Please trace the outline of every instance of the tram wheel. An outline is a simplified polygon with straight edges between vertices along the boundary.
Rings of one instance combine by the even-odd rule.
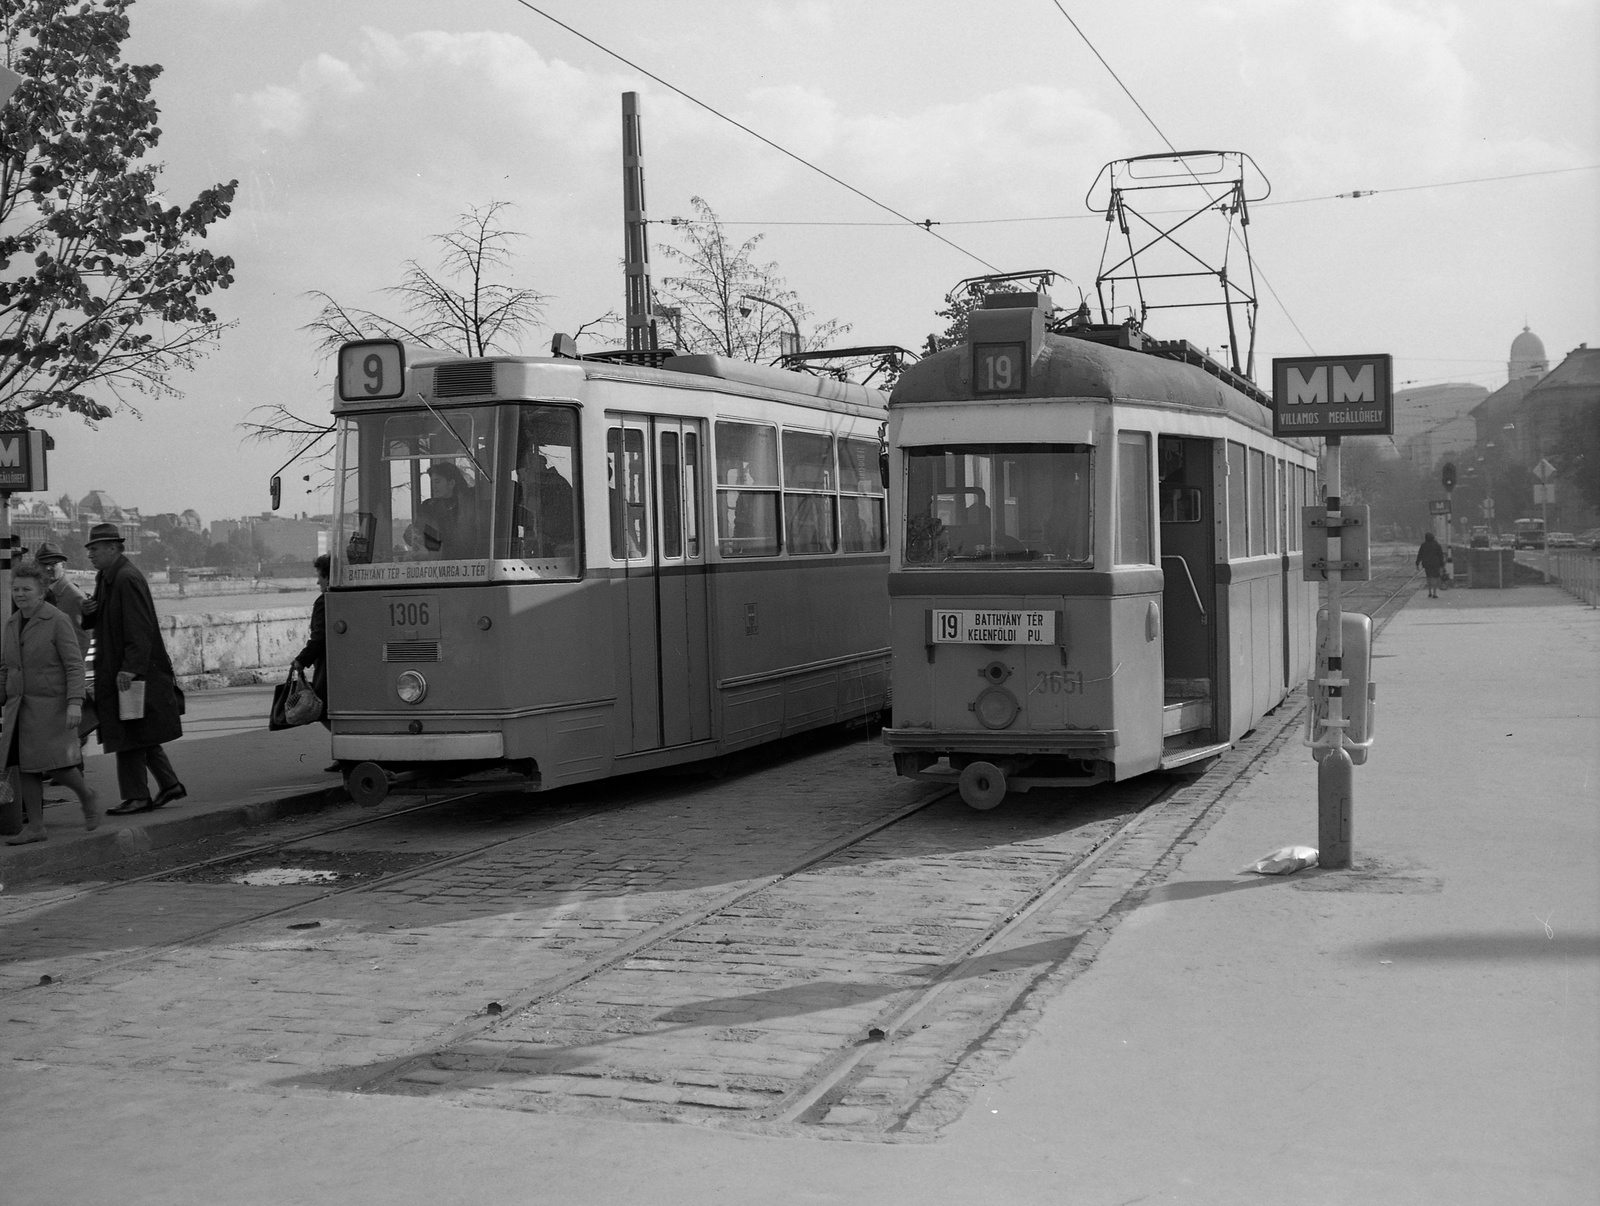
[[[353,767],[346,779],[346,787],[353,800],[363,807],[373,808],[381,804],[388,794],[390,780],[382,767],[372,762],[363,762]]]
[[[968,764],[961,772],[958,783],[960,795],[965,803],[975,810],[986,811],[994,808],[1002,802],[1007,792],[1007,784],[1004,772],[997,766],[989,762],[977,761]]]

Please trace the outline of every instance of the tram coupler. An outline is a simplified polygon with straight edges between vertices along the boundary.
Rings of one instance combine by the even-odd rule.
[[[1008,776],[1024,768],[1032,759],[1011,758],[991,762],[982,760],[969,762],[960,772],[957,785],[963,800],[973,810],[986,811],[995,808],[1003,801],[1008,791]]]

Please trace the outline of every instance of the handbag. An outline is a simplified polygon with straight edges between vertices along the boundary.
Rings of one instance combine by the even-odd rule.
[[[284,681],[275,687],[272,708],[269,718],[269,729],[274,731],[303,725],[320,720],[322,713],[322,702],[305,678],[303,672],[293,668]]]

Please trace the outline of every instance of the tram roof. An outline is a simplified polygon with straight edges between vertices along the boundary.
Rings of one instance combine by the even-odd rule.
[[[975,396],[972,380],[973,366],[972,344],[964,344],[942,350],[905,369],[891,393],[890,408],[942,401],[996,402],[1090,400],[1160,406],[1224,413],[1266,433],[1272,430],[1272,414],[1268,407],[1198,365],[1151,352],[1126,349],[1077,337],[1044,332],[1027,371],[1026,388],[1019,393]]]
[[[408,369],[430,372],[420,383],[414,376],[411,389],[423,388],[433,400],[480,402],[544,392],[533,387],[533,380],[542,374],[570,375],[580,371],[585,379],[627,381],[670,388],[729,392],[831,410],[860,409],[882,415],[888,403],[884,391],[841,380],[713,355],[664,355],[657,366],[597,358],[537,357],[506,355],[472,358],[451,352],[409,345],[405,349]],[[439,371],[479,364],[510,366],[510,374],[497,370],[487,376],[465,375],[447,389],[438,389]],[[343,411],[416,402],[417,394],[409,391],[405,397],[370,403],[336,400],[335,410]]]

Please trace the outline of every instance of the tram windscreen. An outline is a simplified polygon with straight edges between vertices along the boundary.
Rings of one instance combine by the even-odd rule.
[[[344,568],[341,583],[486,580],[488,574],[495,487],[496,415],[492,407],[362,414],[342,419],[336,519],[336,552]],[[388,568],[414,563],[432,563],[432,570]]]
[[[407,584],[571,578],[579,574],[577,412],[569,406],[517,402],[490,407],[413,409],[343,416],[336,502],[335,584]]]
[[[967,445],[906,448],[907,485],[904,563],[908,565],[979,566],[1086,567],[1093,564],[1091,448],[1084,445]]]

